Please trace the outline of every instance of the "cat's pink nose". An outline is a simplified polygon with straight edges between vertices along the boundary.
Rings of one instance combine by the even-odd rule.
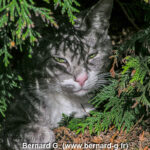
[[[88,77],[87,73],[83,73],[83,74],[78,75],[75,80],[77,82],[81,85],[79,86],[83,86],[85,82],[88,78]]]

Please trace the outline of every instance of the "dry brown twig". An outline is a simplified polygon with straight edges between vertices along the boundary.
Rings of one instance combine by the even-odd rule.
[[[129,16],[127,12],[122,3],[118,0],[115,1],[119,4],[125,15],[130,22],[136,29],[136,30],[140,30],[140,29],[137,24],[135,24],[134,20]]]

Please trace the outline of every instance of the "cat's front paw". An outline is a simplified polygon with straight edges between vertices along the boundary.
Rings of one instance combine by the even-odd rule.
[[[31,128],[30,129],[28,132],[24,133],[24,139],[22,145],[22,149],[25,150],[31,150],[29,149],[36,150],[44,150],[48,148],[46,147],[51,148],[52,144],[55,140],[55,136],[52,130],[51,131],[48,127],[40,126],[33,126],[35,127]]]

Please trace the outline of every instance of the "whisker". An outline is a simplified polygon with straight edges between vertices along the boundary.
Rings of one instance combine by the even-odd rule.
[[[108,73],[104,73],[98,74],[98,77],[111,77],[111,75],[108,71]]]

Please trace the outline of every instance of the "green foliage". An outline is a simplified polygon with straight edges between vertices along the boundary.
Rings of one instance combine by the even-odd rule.
[[[32,14],[33,12],[36,16],[40,15],[43,20],[48,24],[49,22],[56,27],[58,26],[52,15],[52,13],[50,9],[46,8],[36,7],[34,1],[32,0],[26,1],[28,0],[18,0],[20,1],[14,0],[7,0],[9,1],[4,0],[0,0],[0,17],[1,15],[0,22],[0,40],[2,44],[0,48],[0,56],[4,57],[3,58],[3,61],[6,67],[10,63],[9,61],[12,57],[11,52],[10,54],[9,49],[11,49],[14,47],[18,47],[22,52],[22,46],[25,42],[25,40],[29,39],[29,45],[30,45],[28,49],[29,53],[29,57],[31,57],[32,49],[32,47],[37,41],[40,36],[40,34],[34,30],[34,23],[32,20]],[[58,0],[54,0],[54,2],[55,6],[59,5],[62,7],[62,11],[63,15],[66,11],[67,12],[71,22],[74,23],[74,19],[76,18],[73,14],[73,12],[79,12],[76,8],[72,6],[74,4],[73,3],[78,6],[79,6],[79,2],[78,4],[77,1],[70,1],[72,0],[66,1],[66,0],[63,2]]]
[[[62,11],[61,11],[63,15],[66,11],[67,12],[69,19],[70,17],[70,21],[73,25],[74,24],[74,20],[77,18],[72,14],[75,12],[79,12],[79,10],[74,7],[73,4],[76,6],[80,6],[80,4],[75,0],[62,0],[64,1],[58,0],[54,0],[55,6],[59,6],[58,5],[62,7]]]
[[[34,24],[32,20],[31,19],[31,11],[32,11],[36,14],[43,16],[52,23],[55,24],[55,23],[54,19],[50,15],[51,11],[45,8],[38,8],[34,6],[34,2],[32,0],[28,1],[24,0],[16,1],[18,0],[9,1],[11,0],[5,1],[7,0],[1,0],[0,3],[0,11],[1,15],[0,24],[0,30],[1,32],[0,41],[3,43],[0,50],[0,56],[3,56],[3,61],[6,67],[10,63],[9,60],[12,56],[10,52],[8,51],[14,47],[18,46],[22,52],[23,48],[22,50],[22,44],[23,46],[25,40],[29,39],[30,45],[31,43],[32,47],[37,40],[37,36],[38,38],[40,34],[33,30],[34,26]],[[29,56],[31,57],[32,48],[30,46],[29,51]]]
[[[136,97],[134,99],[138,102],[144,104],[142,105],[150,106],[150,73],[150,67],[149,69],[150,61],[150,56],[140,57],[139,56],[133,57],[127,56],[129,57],[126,57],[127,62],[126,63],[123,67],[122,75],[128,75],[130,77],[127,85],[126,86],[126,90],[125,87],[121,87],[125,89],[121,89],[131,93],[135,91],[136,92],[138,93],[138,97],[134,96]],[[131,73],[131,76],[128,74]]]
[[[67,126],[68,125],[71,120],[72,122],[73,117],[74,119],[74,114],[72,114],[69,116],[67,116],[67,115],[63,113],[62,116],[62,118],[60,122],[59,123],[60,126]]]
[[[19,84],[19,80],[20,81],[23,79],[19,76],[15,76],[17,75],[15,73],[11,73],[7,72],[6,73],[0,74],[0,112],[3,117],[5,117],[5,112],[7,109],[7,105],[9,101],[9,100],[13,98],[12,90],[16,88],[20,88]]]
[[[100,124],[103,117],[102,113],[94,111],[90,112],[90,117],[87,117],[85,120],[77,118],[78,119],[72,119],[69,123],[68,128],[70,128],[72,130],[76,130],[76,132],[77,134],[81,132],[84,133],[85,130],[88,126],[88,128],[90,132],[90,134],[94,133],[98,133],[103,130],[101,124]]]
[[[130,53],[135,52],[141,55],[146,56],[144,55],[149,55],[150,47],[149,48],[150,42],[150,26],[146,28],[142,30],[141,30],[133,35],[133,36],[122,45],[119,47],[119,51],[118,52],[117,57],[121,56],[125,51]],[[150,23],[150,20],[149,21]]]
[[[48,0],[40,0],[46,3],[48,7],[38,7],[37,3],[40,3],[40,1],[28,0],[0,0],[0,111],[3,116],[5,116],[4,113],[7,107],[7,104],[9,100],[13,98],[13,94],[11,94],[14,89],[18,87],[18,80],[21,80],[21,77],[16,74],[12,73],[14,72],[16,68],[13,64],[16,60],[14,60],[13,55],[14,57],[13,53],[18,50],[23,51],[29,51],[26,53],[30,59],[32,56],[33,47],[36,43],[40,37],[40,33],[39,33],[35,30],[35,26],[33,20],[33,16],[40,16],[45,23],[45,25],[48,25],[49,23],[53,26],[57,28],[59,26],[56,21],[51,10],[48,5],[52,1]],[[75,0],[63,0],[65,1],[54,0],[54,6],[58,6],[62,7],[62,14],[67,13],[71,23],[73,24],[74,23],[74,19],[76,18],[73,13],[78,11],[73,5],[72,7],[73,3],[75,6],[79,6],[79,3]],[[15,77],[18,76],[17,78]]]

